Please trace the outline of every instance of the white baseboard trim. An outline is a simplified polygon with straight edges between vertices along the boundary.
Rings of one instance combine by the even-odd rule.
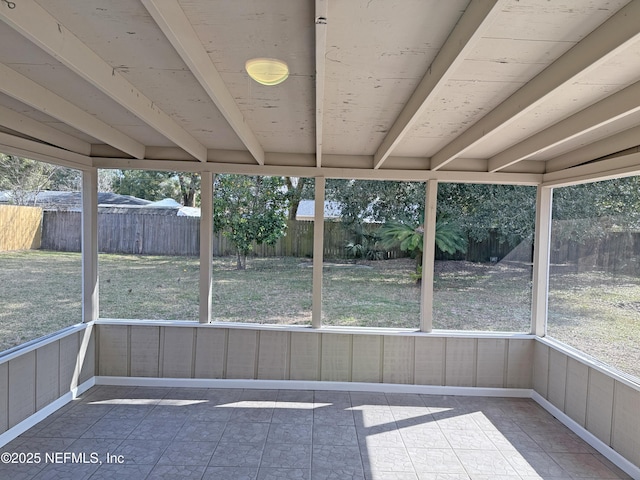
[[[133,386],[168,387],[213,388],[277,389],[286,390],[322,390],[403,393],[470,396],[530,398],[531,394],[531,389],[492,388],[472,387],[437,386],[379,383],[316,381],[282,380],[219,379],[162,378],[135,377],[95,376],[96,385]]]
[[[65,405],[95,385],[95,376],[74,388],[59,398],[36,412],[10,429],[0,435],[0,447],[2,447],[29,429],[34,426]]]
[[[640,479],[640,468],[629,461],[580,425],[559,409],[552,404],[538,393],[532,390],[531,393],[531,398],[572,431],[587,443],[622,470],[633,478]]]

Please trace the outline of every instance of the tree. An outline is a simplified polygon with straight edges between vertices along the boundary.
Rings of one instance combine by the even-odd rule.
[[[341,207],[342,221],[347,225],[361,223],[366,219],[377,222],[400,221],[415,223],[421,222],[424,214],[425,184],[421,182],[410,182],[363,180],[347,180],[335,179],[327,181],[326,192],[326,199],[338,202]]]
[[[497,233],[500,242],[507,242],[513,246],[525,238],[531,238],[534,232],[535,216],[536,188],[526,186],[479,184],[444,183],[439,185],[437,216],[452,219],[475,241],[481,242],[487,239],[492,231]]]
[[[260,244],[273,244],[281,237],[285,235],[287,224],[287,209],[289,205],[284,179],[280,177],[271,177],[232,175],[218,175],[215,180],[214,191],[214,228],[228,238],[235,247],[237,256],[237,269],[242,270],[246,268],[246,256],[253,248],[253,243]]]
[[[289,202],[289,214],[288,216],[289,220],[295,220],[298,208],[304,194],[310,195],[309,187],[312,183],[310,178],[304,177],[284,177],[285,184],[287,189],[287,194]]]
[[[47,188],[50,184],[53,176],[59,167],[41,162],[12,155],[0,154],[0,189],[10,191],[12,196],[13,203],[20,205],[36,204],[38,193]]]
[[[181,197],[181,203],[185,206],[194,207],[200,203],[197,195],[200,190],[200,175],[196,173],[185,173],[179,172],[175,174],[178,180]]]
[[[113,181],[113,191],[118,194],[129,195],[153,201],[161,200],[165,198],[172,198],[186,206],[196,206],[199,202],[198,193],[200,189],[200,175],[196,173],[174,172],[135,170],[118,170]]]
[[[640,176],[629,177],[559,188],[553,190],[553,203],[554,237],[561,239],[568,239],[582,243],[590,239],[603,238],[613,230],[627,230],[640,228]]]
[[[175,194],[175,187],[170,180],[170,175],[166,172],[138,170],[123,170],[118,172],[113,184],[113,188],[115,193],[123,195],[128,195],[152,201],[156,201],[165,198],[172,198]]]

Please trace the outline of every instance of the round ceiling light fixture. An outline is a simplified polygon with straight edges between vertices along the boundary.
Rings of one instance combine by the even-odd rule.
[[[289,77],[289,70],[287,64],[283,61],[271,58],[255,58],[247,61],[245,65],[246,70],[250,77],[260,84],[270,86],[280,84]]]

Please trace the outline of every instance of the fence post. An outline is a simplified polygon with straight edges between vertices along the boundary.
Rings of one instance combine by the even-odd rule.
[[[98,175],[96,167],[82,171],[82,243],[81,247],[82,251],[82,322],[87,323],[98,319],[99,313],[98,270]]]
[[[214,177],[212,172],[206,171],[201,173],[201,205],[200,228],[200,271],[199,286],[200,290],[199,303],[199,323],[210,323],[212,311],[212,284],[213,262],[213,181]]]

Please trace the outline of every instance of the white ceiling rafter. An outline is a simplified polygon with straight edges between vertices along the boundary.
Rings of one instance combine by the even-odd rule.
[[[0,105],[0,124],[15,131],[28,136],[39,139],[49,144],[54,145],[73,152],[85,155],[89,155],[91,151],[91,144],[85,141],[63,132],[44,123],[40,122],[20,113]]]
[[[127,80],[114,68],[102,59],[70,31],[33,0],[21,0],[17,7],[12,9],[0,9],[0,19],[104,93],[164,136],[199,160],[206,161],[207,149],[181,127],[140,91]]]
[[[18,137],[0,132],[0,150],[4,153],[18,156],[72,168],[81,169],[93,168],[91,157],[65,150],[49,145]]]
[[[584,163],[594,159],[606,156],[614,152],[620,152],[640,145],[640,126],[636,126],[605,138],[601,140],[591,143],[550,160],[546,161],[546,172],[549,173],[573,167]]]
[[[260,165],[264,164],[264,150],[254,133],[246,122],[243,115],[197,35],[186,15],[176,0],[141,0],[143,4],[159,27],[220,111],[235,132]]]
[[[600,65],[631,43],[639,38],[638,19],[640,15],[640,1],[634,0],[622,8],[601,25],[580,41],[543,71],[477,122],[434,154],[431,159],[431,169],[438,170],[486,137],[495,133],[527,113],[559,88],[565,85],[579,75]]]
[[[144,158],[145,152],[145,146],[59,96],[3,64],[0,64],[0,76],[3,80],[0,84],[0,91],[44,113],[116,148],[138,159]]]
[[[483,1],[477,0],[472,0],[425,74],[380,145],[374,155],[374,168],[378,169],[389,156],[395,147],[409,131],[425,110],[432,99],[436,97],[440,90],[456,68],[464,59],[467,53],[473,49],[476,43],[482,36],[492,22],[504,1],[500,0]]]
[[[316,117],[315,121],[316,135],[316,165],[319,169],[322,165],[322,146],[323,124],[324,109],[326,49],[328,0],[316,0],[315,7],[315,101],[315,107]]]
[[[630,86],[533,135],[489,159],[488,172],[495,172],[507,167],[538,153],[546,150],[585,133],[606,125],[640,110],[640,81]]]
[[[630,154],[599,161],[566,169],[561,171],[548,173],[543,175],[543,186],[547,186],[560,187],[624,177],[636,175],[640,175],[640,153],[636,152]]]

